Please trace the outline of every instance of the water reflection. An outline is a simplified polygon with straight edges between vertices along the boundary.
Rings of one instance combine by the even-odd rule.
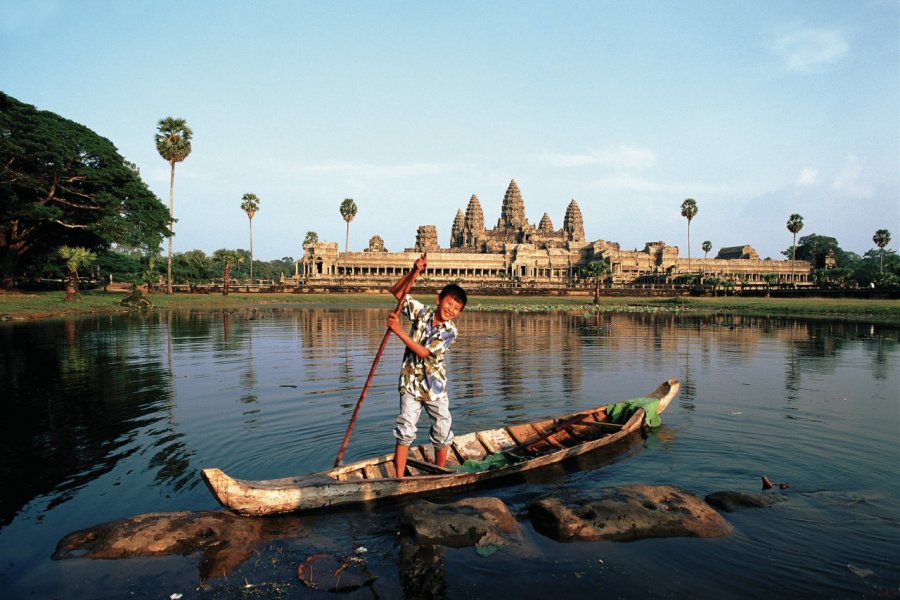
[[[142,512],[208,510],[216,507],[197,476],[201,467],[218,466],[240,477],[260,479],[312,472],[330,467],[384,332],[388,309],[340,308],[160,312],[0,326],[0,393],[7,416],[0,426],[0,533],[4,551],[3,582],[28,596],[25,579],[41,580],[54,545],[69,531]],[[593,455],[532,476],[522,484],[528,491],[574,479],[605,484],[608,478],[665,483],[675,480],[699,490],[726,488],[736,479],[757,483],[764,472],[799,489],[859,488],[872,498],[897,497],[893,460],[882,460],[893,450],[898,424],[898,330],[880,325],[771,317],[702,316],[663,314],[528,314],[464,312],[459,319],[460,339],[448,355],[454,428],[459,433],[536,420],[646,393],[668,376],[680,377],[683,386],[678,405],[670,407],[658,436],[639,440],[618,458]],[[380,363],[345,457],[347,462],[391,451],[401,345],[392,339]],[[872,545],[888,546],[893,536],[863,525],[848,534],[865,542],[844,544],[857,563]],[[752,538],[741,539],[751,545],[743,560],[767,553]],[[834,533],[802,530],[794,538],[819,540]],[[787,527],[805,527],[815,520],[802,513]],[[59,595],[63,584],[43,595]]]

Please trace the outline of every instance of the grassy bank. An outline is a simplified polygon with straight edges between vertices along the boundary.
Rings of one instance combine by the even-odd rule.
[[[502,297],[480,296],[471,298],[467,310],[497,310],[523,312],[577,311],[584,312],[683,312],[717,314],[774,315],[862,320],[900,324],[900,301],[820,298],[790,299],[729,297],[618,298],[604,298],[596,307],[588,297]],[[174,295],[154,294],[148,297],[156,309],[233,309],[302,306],[369,306],[394,307],[393,300],[385,295],[359,294],[255,294],[233,293],[229,295]],[[128,308],[121,306],[120,301],[126,294],[121,292],[86,291],[82,293],[80,300],[65,303],[63,292],[0,293],[0,321],[69,317],[102,313],[129,312]]]

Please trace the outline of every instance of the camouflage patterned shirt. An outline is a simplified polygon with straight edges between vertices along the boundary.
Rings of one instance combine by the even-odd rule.
[[[449,320],[434,326],[434,309],[427,307],[407,294],[401,312],[411,320],[410,337],[429,351],[430,356],[422,359],[407,347],[403,357],[399,385],[400,394],[407,393],[420,400],[435,400],[446,397],[447,378],[444,362],[444,354],[457,339],[457,327]]]

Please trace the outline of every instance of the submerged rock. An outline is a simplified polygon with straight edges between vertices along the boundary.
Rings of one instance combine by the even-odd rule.
[[[588,495],[580,491],[569,489],[558,490],[531,503],[528,508],[529,515],[536,530],[553,539],[561,541],[594,541],[601,540],[630,541],[647,538],[674,537],[715,537],[730,534],[732,526],[699,498],[674,486],[633,485],[606,489],[597,494]]]
[[[440,545],[452,547],[476,546],[480,547],[505,545],[522,542],[520,526],[505,504],[497,498],[489,497],[479,497],[460,500],[449,504],[437,504],[423,500],[407,506],[401,511],[400,519],[402,523],[410,528],[415,542],[420,545]]]
[[[298,519],[254,519],[222,511],[198,512],[150,513],[105,523],[68,534],[58,544],[52,556],[54,560],[82,557],[97,559],[120,559],[138,556],[187,555],[202,551],[204,556],[200,566],[202,579],[227,575],[253,554],[254,548],[262,541],[299,535],[303,529]]]
[[[726,512],[734,512],[742,508],[760,508],[767,507],[787,499],[782,494],[768,493],[751,493],[732,491],[719,491],[706,496],[705,500],[709,505]]]

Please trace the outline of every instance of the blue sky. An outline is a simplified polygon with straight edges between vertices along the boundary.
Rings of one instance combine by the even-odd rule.
[[[558,229],[571,198],[578,200],[588,238],[619,242],[627,250],[658,239],[686,251],[686,222],[678,210],[684,198],[695,198],[700,209],[691,226],[692,254],[700,257],[703,239],[718,247],[750,243],[765,257],[779,258],[792,239],[784,224],[792,212],[804,216],[803,234],[835,236],[843,249],[862,253],[874,247],[872,234],[883,227],[900,237],[900,0],[643,1],[303,2],[0,0],[0,89],[22,101],[80,122],[113,141],[161,199],[168,202],[168,165],[157,154],[152,140],[160,117],[184,117],[194,132],[193,153],[175,168],[175,251],[249,248],[247,216],[239,209],[243,193],[254,192],[263,202],[253,222],[255,259],[298,257],[307,230],[344,247],[345,224],[337,211],[343,198],[353,197],[360,211],[350,227],[350,250],[362,250],[376,233],[393,252],[413,246],[417,225],[437,225],[440,245],[447,246],[454,216],[476,193],[492,228],[511,178],[520,185],[529,221],[536,224],[546,211]]]

